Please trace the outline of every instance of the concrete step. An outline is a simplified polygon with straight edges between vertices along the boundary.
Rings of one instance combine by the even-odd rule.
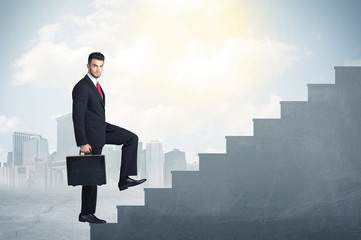
[[[245,239],[269,239],[267,240],[290,239],[290,233],[293,239],[354,239],[359,233],[359,228],[355,226],[349,227],[342,227],[342,221],[339,216],[315,217],[289,217],[284,219],[280,218],[270,221],[264,220],[261,215],[256,219],[242,219],[235,217],[183,216],[155,216],[145,212],[143,216],[126,219],[120,223],[90,224],[90,240],[115,240],[124,239],[143,240],[164,239],[168,240],[191,239],[220,239],[224,240]],[[341,227],[335,228],[331,223],[341,225]],[[333,231],[329,230],[331,227]]]
[[[280,102],[281,106],[281,119],[286,120],[293,120],[301,118],[307,117],[308,111],[308,102],[306,101],[282,101]]]
[[[209,169],[213,169],[219,166],[219,163],[226,161],[226,153],[200,153],[199,155],[198,153],[199,159],[199,170],[202,171],[206,171]]]
[[[255,140],[254,136],[226,136],[226,151],[227,155],[235,153],[245,153],[253,150],[255,146]]]
[[[354,89],[356,88],[361,89],[361,67],[351,66],[346,67],[346,66],[340,67],[342,66],[334,67],[335,71],[335,82],[338,86],[342,87],[345,86],[349,88],[350,89]]]
[[[126,206],[120,205],[122,206],[117,206],[117,213],[118,211],[117,218],[117,223],[122,222],[125,220],[129,221],[128,220],[135,217],[140,217],[144,215],[145,210],[145,206],[143,205],[135,205],[131,206],[127,205]]]
[[[109,240],[116,239],[116,236],[119,234],[117,230],[118,226],[118,224],[116,223],[108,223],[104,224],[89,224],[90,226],[90,240],[98,240],[107,239]]]
[[[171,196],[172,188],[144,188],[145,194],[145,206],[152,205],[162,205],[164,202],[165,204],[169,203]]]
[[[172,187],[173,189],[182,188],[187,188],[193,185],[195,185],[199,183],[200,182],[200,178],[199,171],[172,171]]]
[[[254,127],[254,137],[260,139],[266,139],[270,138],[274,139],[279,137],[282,131],[282,120],[280,119],[253,119]]]
[[[337,96],[336,89],[337,91],[335,84],[307,84],[308,90],[308,101],[311,103],[321,103],[328,102],[332,103],[336,100]]]

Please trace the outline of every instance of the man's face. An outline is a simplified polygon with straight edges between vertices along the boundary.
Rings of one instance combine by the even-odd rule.
[[[99,60],[95,59],[92,59],[89,66],[89,64],[87,64],[88,72],[89,73],[95,78],[99,78],[100,77],[103,70],[104,61]]]

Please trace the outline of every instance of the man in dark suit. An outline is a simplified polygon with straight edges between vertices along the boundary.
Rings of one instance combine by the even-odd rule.
[[[73,104],[73,111],[72,113],[76,142],[82,152],[86,154],[101,154],[103,146],[106,144],[122,145],[122,156],[120,174],[118,186],[120,191],[142,183],[147,179],[137,180],[132,179],[128,176],[137,175],[137,160],[138,138],[135,134],[127,130],[114,125],[110,124],[105,121],[105,95],[103,89],[99,86],[98,78],[101,76],[104,64],[104,55],[98,52],[94,52],[89,55],[87,67],[88,71],[84,78],[79,81],[74,87],[72,92]],[[97,191],[97,185],[82,186],[82,203],[81,212],[79,215],[79,221],[93,223],[105,223],[106,221],[99,219],[94,215],[96,207]]]

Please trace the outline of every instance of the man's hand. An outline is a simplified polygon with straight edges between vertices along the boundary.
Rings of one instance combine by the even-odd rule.
[[[90,152],[92,149],[90,145],[88,144],[84,145],[83,144],[80,148],[81,152],[87,154],[85,153],[90,153]]]

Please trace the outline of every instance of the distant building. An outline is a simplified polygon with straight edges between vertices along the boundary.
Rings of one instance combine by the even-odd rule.
[[[146,172],[148,184],[149,187],[163,187],[164,185],[164,154],[162,145],[163,144],[158,141],[154,140],[149,143],[146,144],[146,161],[147,165]]]
[[[186,161],[185,152],[178,150],[180,149],[175,149],[171,151],[166,153],[165,152],[165,157],[164,174],[165,180],[164,178],[165,187],[171,187],[172,185],[172,176],[171,171],[178,170],[187,170],[187,166]]]
[[[137,171],[137,174],[138,178],[146,178],[147,174],[146,157],[146,151],[147,150],[143,149],[143,143],[139,141],[138,146],[137,164],[138,173]]]
[[[47,163],[49,159],[48,145],[48,141],[40,136],[41,137],[37,136],[38,137],[33,137],[30,139],[24,142],[23,149],[23,165],[26,166],[33,166],[38,162],[42,162]]]
[[[105,155],[106,164],[107,172],[107,176],[108,180],[112,180],[117,181],[119,180],[119,175],[121,159],[121,151],[120,146],[109,145],[105,145],[102,150],[102,154]]]
[[[41,135],[35,134],[26,133],[20,132],[14,132],[13,135],[13,165],[16,166],[22,166],[23,164],[23,148],[24,142],[28,140],[33,137],[41,137]]]
[[[13,152],[8,152],[7,157],[7,163],[8,167],[12,167],[13,165]]]
[[[8,167],[6,162],[4,162],[2,167],[0,167],[0,186],[8,187],[10,184],[10,178],[9,173],[10,175],[10,171],[9,167]]]
[[[56,118],[57,124],[57,155],[63,157],[69,155],[73,155],[78,153],[79,149],[76,144],[75,139],[73,124],[72,118],[72,114],[69,114]]]
[[[23,166],[26,167],[26,178],[25,183],[27,186],[42,187],[46,187],[49,183],[49,170],[48,166],[49,158],[48,145],[48,141],[41,137],[33,137],[25,142],[23,146]]]
[[[60,117],[56,118],[57,124],[57,150],[55,154],[52,154],[51,162],[51,166],[52,172],[51,170],[52,181],[54,185],[61,185],[65,186],[66,176],[66,156],[77,155],[79,154],[79,147],[76,146],[72,117],[72,114],[67,114]]]

